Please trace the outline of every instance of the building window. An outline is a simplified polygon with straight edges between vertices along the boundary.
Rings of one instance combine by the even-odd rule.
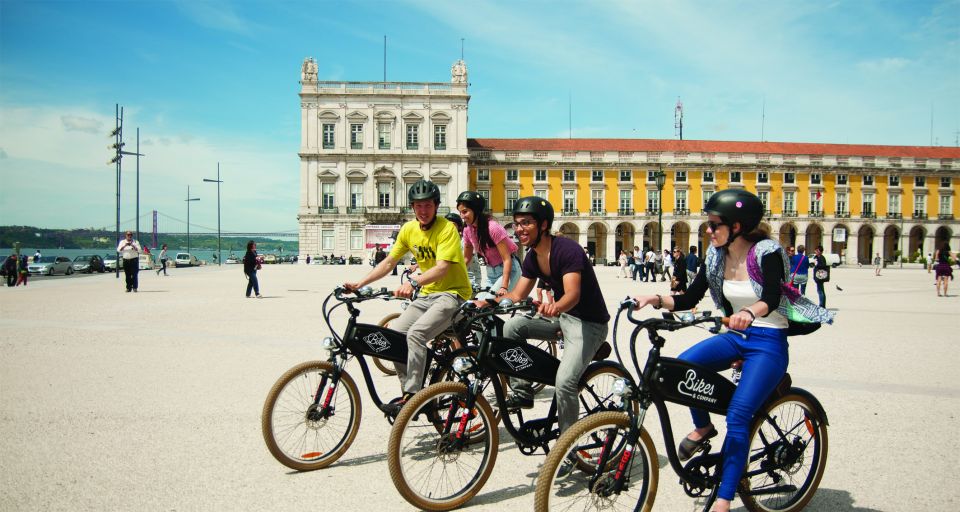
[[[488,182],[490,179],[490,173],[489,169],[478,169],[477,174],[477,181]]]
[[[333,230],[321,230],[322,251],[334,251],[334,241],[335,239]]]
[[[602,182],[603,180],[603,171],[601,170],[593,170],[591,173],[591,181],[594,182]]]
[[[363,145],[363,124],[351,124],[351,149],[362,149]]]
[[[676,171],[675,174],[675,182],[686,182],[687,180],[687,172],[685,171]]]
[[[534,192],[534,196],[546,200],[548,199],[547,190],[545,189],[535,189]]]
[[[863,186],[867,186],[870,187],[874,186],[875,181],[874,180],[874,176],[872,175],[864,175],[863,178]]]
[[[941,177],[940,180],[940,188],[949,188],[952,186],[951,181],[952,181],[950,177]]]
[[[818,215],[822,213],[822,193],[818,191],[816,192],[810,192],[810,215]]]
[[[515,204],[519,198],[519,190],[515,189],[510,189],[506,191],[506,206],[505,210],[511,212],[514,210]]]
[[[940,216],[949,216],[952,212],[952,196],[948,195],[940,195],[939,198],[939,212],[938,212]]]
[[[915,176],[915,182],[914,186],[918,188],[922,188],[926,186],[925,176]]]
[[[714,181],[714,172],[712,171],[704,171],[703,174],[703,182],[708,183],[713,183]]]
[[[572,170],[567,169],[563,170],[563,181],[566,182],[574,182],[575,180],[575,171],[573,170]]]
[[[563,212],[573,212],[576,208],[576,203],[575,190],[571,189],[565,189],[563,192]]]
[[[836,214],[844,214],[848,213],[848,196],[846,192],[841,192],[836,194]]]
[[[406,150],[417,150],[419,147],[419,124],[406,124]]]
[[[335,124],[324,123],[322,127],[322,145],[323,149],[333,149],[335,146],[334,138],[335,130]]]
[[[740,183],[742,180],[741,172],[739,171],[731,171],[730,174],[730,182],[733,183]]]
[[[874,202],[874,194],[870,193],[865,193],[862,197],[862,214],[871,215],[875,213]]]
[[[382,150],[389,150],[391,147],[391,125],[388,123],[379,123],[378,126],[378,148]]]
[[[711,190],[703,190],[702,193],[702,204],[705,209],[705,205],[706,206],[714,192]]]
[[[926,205],[926,194],[915,194],[914,197],[914,217],[921,217],[925,215],[927,210]]]
[[[895,175],[892,175],[888,176],[888,186],[893,187],[899,187],[900,185],[900,177]]]
[[[848,175],[846,174],[837,174],[836,177],[836,184],[839,186],[844,186],[848,185]]]
[[[888,214],[901,214],[902,212],[901,207],[900,194],[888,194]]]
[[[534,172],[534,180],[538,182],[542,182],[547,181],[547,173],[546,169],[536,169]]]
[[[822,175],[819,173],[811,173],[810,176],[810,184],[813,185],[821,185],[822,183]]]
[[[516,169],[507,169],[506,172],[506,181],[513,182],[519,181],[518,180],[518,170]]]
[[[434,148],[437,150],[446,150],[446,125],[434,125]]]
[[[591,213],[598,213],[604,211],[603,198],[603,190],[591,190]]]
[[[785,173],[784,176],[784,183],[787,184],[795,184],[796,179],[795,174],[796,173]]]
[[[335,208],[334,183],[322,183],[321,204],[321,209],[331,209]]]
[[[758,172],[757,177],[757,181],[761,184],[765,184],[769,183],[769,174],[766,172]]]
[[[758,191],[757,195],[760,200],[763,207],[764,213],[769,212],[769,192],[765,191]]]
[[[483,197],[488,210],[490,209],[490,205],[489,190],[479,190],[478,193]]]
[[[660,202],[659,191],[655,190],[648,190],[647,199],[648,199],[647,208],[647,213],[658,213],[660,210]]]
[[[656,181],[656,175],[657,171],[648,171],[647,174],[647,182],[650,183],[655,183]]]
[[[627,169],[621,169],[619,172],[619,182],[630,182],[632,179],[632,174],[631,170]]]
[[[350,231],[350,248],[355,251],[364,249],[363,238],[363,230],[358,229],[354,229]]]
[[[784,194],[784,213],[787,214],[795,215],[796,209],[795,192],[791,191],[785,191]]]
[[[378,207],[383,208],[390,208],[391,204],[391,196],[393,189],[393,182],[380,182],[377,184],[378,194]]]
[[[363,183],[350,183],[350,208],[354,208],[354,209],[363,207]]]
[[[687,190],[675,190],[675,210],[686,211],[688,203],[687,198]]]
[[[632,209],[632,192],[629,190],[619,190],[619,209],[623,211]]]

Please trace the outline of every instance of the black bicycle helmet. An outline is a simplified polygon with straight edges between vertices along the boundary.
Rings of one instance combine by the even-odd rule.
[[[440,204],[440,191],[436,184],[427,180],[419,180],[413,184],[408,191],[408,204],[412,207],[413,202],[419,200],[433,200],[436,204]]]
[[[734,223],[741,223],[741,231],[731,237],[731,241],[737,235],[749,233],[759,226],[764,214],[764,206],[757,196],[745,190],[737,189],[726,189],[711,195],[704,209],[707,214],[715,215],[721,218],[724,224],[732,228]]]
[[[548,221],[547,230],[551,228],[554,217],[554,210],[551,204],[545,199],[535,196],[528,196],[517,200],[514,206],[513,215],[527,214],[532,216],[537,220],[538,224],[544,220]]]
[[[446,220],[453,222],[457,227],[458,231],[463,231],[464,227],[463,221],[459,214],[455,212],[451,212],[445,215]]]
[[[486,201],[484,197],[477,192],[473,191],[465,191],[460,193],[456,201],[458,207],[461,203],[465,205],[473,211],[476,216],[483,213],[486,207]]]

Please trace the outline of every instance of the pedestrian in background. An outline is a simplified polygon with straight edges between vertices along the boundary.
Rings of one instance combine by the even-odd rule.
[[[28,258],[26,254],[20,256],[19,265],[18,278],[15,286],[19,286],[21,283],[25,286],[27,286],[28,272]]]
[[[946,297],[949,281],[953,276],[952,269],[949,262],[950,250],[946,241],[936,252],[934,256],[935,264],[937,296],[941,296],[941,285],[943,289],[942,296]]]
[[[661,259],[662,259],[661,268],[661,275],[662,281],[672,280],[674,268],[674,263],[672,255],[670,251],[664,249]]]
[[[257,276],[257,272],[261,267],[256,250],[256,243],[251,239],[247,244],[247,249],[243,260],[244,266],[244,273],[248,280],[246,291],[246,297],[251,298],[251,291],[255,293],[257,298],[262,298],[259,289],[259,285]]]
[[[648,248],[644,256],[644,265],[645,269],[642,281],[656,282],[656,275],[655,270],[656,266],[657,254],[652,248]]]
[[[617,278],[624,277],[629,277],[627,268],[628,266],[628,257],[626,251],[622,250],[618,259],[618,263],[620,268]]]
[[[797,248],[796,253],[790,256],[790,265],[792,269],[791,280],[792,284],[798,289],[800,294],[804,295],[809,276],[809,259],[805,254],[805,246],[800,244]]]
[[[876,254],[873,261],[874,264],[875,276],[880,276],[881,274],[882,260],[879,253],[876,253]]]
[[[697,254],[697,246],[690,246],[689,251],[685,258],[685,265],[687,276],[687,282],[691,284],[698,271],[700,264],[700,260]]]
[[[38,262],[42,255],[41,256],[41,252],[38,248],[33,256],[34,260],[33,258],[34,263]]]
[[[815,250],[814,280],[817,286],[817,290],[819,298],[819,306],[825,308],[826,304],[825,283],[830,281],[830,267],[823,254],[823,246],[817,246]]]
[[[16,254],[12,254],[4,261],[3,268],[4,274],[5,274],[8,287],[14,287],[17,279],[17,274],[18,260]]]
[[[123,268],[125,277],[126,292],[138,292],[139,257],[142,249],[138,241],[133,239],[133,235],[131,231],[126,231],[124,239],[120,241],[117,248],[117,252],[121,254]]]
[[[687,275],[686,260],[684,255],[678,247],[674,248],[672,257],[674,262],[674,266],[671,281],[671,290],[672,294],[676,295],[685,293],[688,284]]]
[[[633,255],[632,265],[633,273],[633,280],[637,282],[637,275],[643,271],[644,266],[643,261],[644,257],[644,253],[640,250],[639,246],[634,246]]]
[[[160,269],[157,270],[157,274],[158,276],[162,270],[164,277],[168,275],[166,270],[168,258],[167,253],[167,244],[163,244],[161,250],[159,257],[160,259]]]

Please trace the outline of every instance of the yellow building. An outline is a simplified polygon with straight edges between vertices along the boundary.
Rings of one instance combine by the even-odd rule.
[[[757,194],[767,207],[764,226],[785,245],[824,246],[825,252],[840,254],[846,263],[869,263],[878,252],[885,261],[893,261],[900,249],[928,256],[945,241],[954,250],[960,249],[960,208],[955,197],[960,186],[960,148],[938,147],[622,139],[468,139],[470,187],[488,198],[490,212],[507,224],[514,201],[531,194],[549,199],[557,213],[553,229],[578,241],[601,262],[615,259],[621,248],[647,245],[657,248],[679,246],[685,253],[692,244],[702,251],[707,245],[706,216],[702,214],[703,206],[713,191],[740,187]]]

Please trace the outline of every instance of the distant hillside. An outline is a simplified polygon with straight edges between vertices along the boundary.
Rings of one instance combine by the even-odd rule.
[[[22,247],[45,249],[110,249],[116,247],[114,231],[106,231],[98,229],[47,229],[28,226],[0,226],[0,248],[12,248],[15,242],[20,242]],[[266,238],[253,238],[264,252],[272,252],[281,249],[286,253],[297,253],[299,246],[298,241],[281,240]],[[217,235],[202,234],[190,235],[190,248],[214,250],[217,248]],[[171,236],[160,233],[158,237],[158,244],[166,243],[172,249],[186,248],[186,235]],[[242,251],[250,238],[222,237],[222,250]],[[152,244],[150,233],[141,232],[141,244]]]

